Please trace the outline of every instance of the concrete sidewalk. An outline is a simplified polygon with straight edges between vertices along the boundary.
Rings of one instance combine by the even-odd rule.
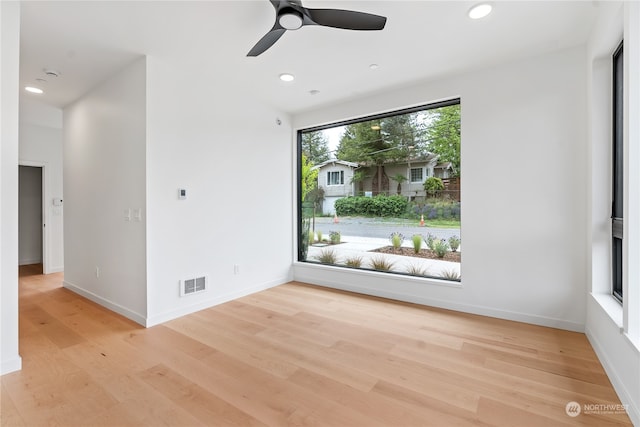
[[[323,250],[332,250],[336,255],[338,265],[344,265],[347,259],[358,257],[362,258],[362,268],[370,268],[370,259],[382,256],[389,261],[393,263],[393,267],[391,271],[403,273],[408,272],[410,268],[423,270],[426,276],[442,277],[444,272],[454,271],[460,275],[460,263],[406,256],[383,253],[369,252],[378,248],[389,246],[389,239],[351,236],[341,236],[342,243],[335,245],[329,245],[323,246],[315,245],[311,245],[308,250],[308,260],[317,262],[317,258]],[[411,242],[404,241],[403,247],[413,248]]]

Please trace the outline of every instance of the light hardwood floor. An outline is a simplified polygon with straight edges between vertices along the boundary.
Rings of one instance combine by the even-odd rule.
[[[1,377],[2,426],[161,426],[291,425],[366,426],[490,426],[631,425],[626,414],[605,414],[603,409],[569,418],[565,410],[568,402],[603,405],[620,403],[584,334],[576,333],[402,303],[294,283],[290,283],[146,329],[61,287],[62,274],[37,275],[24,268],[20,280],[20,350],[24,369]]]

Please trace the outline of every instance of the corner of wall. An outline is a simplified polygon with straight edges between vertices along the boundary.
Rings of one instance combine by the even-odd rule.
[[[0,138],[1,142],[0,151],[0,243],[0,310],[2,317],[0,335],[0,375],[21,369],[21,359],[19,355],[18,336],[18,183],[18,136],[19,118],[18,114],[19,72],[20,2],[0,2]]]

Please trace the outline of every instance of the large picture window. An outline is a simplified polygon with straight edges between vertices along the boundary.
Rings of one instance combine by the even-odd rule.
[[[381,271],[389,273],[461,281],[461,223],[460,100],[449,101],[298,131],[299,185],[298,261],[344,268]]]
[[[612,295],[620,301],[623,301],[623,223],[623,158],[623,101],[624,97],[623,74],[623,46],[622,42],[613,55],[613,114],[612,121],[613,125],[612,172],[612,266]]]

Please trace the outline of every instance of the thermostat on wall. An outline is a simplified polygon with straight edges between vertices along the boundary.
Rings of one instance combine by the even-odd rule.
[[[178,197],[181,201],[182,200],[186,199],[186,189],[179,189],[178,192]]]

